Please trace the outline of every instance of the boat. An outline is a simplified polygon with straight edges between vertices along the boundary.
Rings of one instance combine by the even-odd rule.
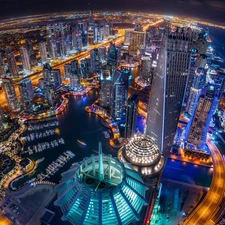
[[[84,141],[77,140],[77,142],[84,146],[86,146],[86,143],[82,142]]]

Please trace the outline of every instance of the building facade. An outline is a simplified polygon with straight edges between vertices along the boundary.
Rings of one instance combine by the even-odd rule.
[[[183,98],[189,73],[192,47],[192,43],[195,33],[188,28],[178,28],[173,31],[171,30],[167,32],[161,44],[158,61],[153,80],[153,85],[149,102],[149,106],[147,120],[147,127],[146,134],[147,134],[155,139],[160,149],[166,156],[169,154],[171,146],[172,146],[182,105]]]
[[[133,137],[136,132],[136,123],[138,107],[138,95],[132,94],[128,99],[128,101],[126,109],[126,118],[125,129],[124,136],[125,138],[129,138]]]

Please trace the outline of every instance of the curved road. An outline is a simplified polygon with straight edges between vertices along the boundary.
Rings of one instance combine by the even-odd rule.
[[[185,225],[212,225],[216,224],[217,221],[221,215],[219,214],[223,213],[223,208],[222,210],[225,194],[225,163],[221,154],[218,149],[215,145],[212,140],[208,138],[207,140],[207,144],[209,148],[210,149],[214,167],[212,183],[211,184],[210,189],[207,194],[203,200],[199,205],[184,222]]]

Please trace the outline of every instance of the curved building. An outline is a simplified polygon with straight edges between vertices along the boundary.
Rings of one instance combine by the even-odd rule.
[[[141,176],[129,166],[125,165],[118,160],[110,155],[102,155],[101,146],[99,144],[99,155],[93,155],[90,157],[85,159],[79,163],[74,164],[68,171],[62,174],[62,179],[59,185],[56,186],[57,195],[57,199],[54,204],[60,207],[63,213],[62,220],[69,220],[73,225],[84,224],[106,224],[104,225],[113,224],[130,224],[135,220],[141,220],[140,213],[144,204],[148,204],[148,202],[145,198],[146,186],[143,182]]]
[[[150,177],[154,177],[160,174],[164,166],[165,161],[163,156],[161,155],[160,150],[156,143],[154,139],[147,135],[136,135],[132,138],[128,140],[128,144],[127,144],[121,148],[120,149],[118,153],[118,157],[122,162],[126,163],[130,163],[134,169],[143,175],[146,175]]]

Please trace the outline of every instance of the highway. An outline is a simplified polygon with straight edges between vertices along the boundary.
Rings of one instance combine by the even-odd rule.
[[[203,200],[198,206],[190,215],[185,221],[183,224],[186,225],[212,225],[216,224],[218,219],[219,219],[223,212],[225,192],[225,162],[221,154],[216,146],[210,138],[207,138],[207,144],[211,152],[213,163],[213,177],[212,182],[210,188],[208,192]]]

